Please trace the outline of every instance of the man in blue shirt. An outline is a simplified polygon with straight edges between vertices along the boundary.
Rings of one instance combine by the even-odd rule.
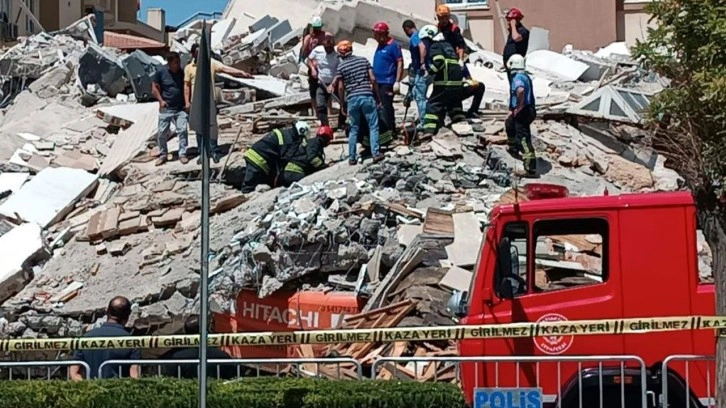
[[[425,44],[420,40],[417,28],[412,20],[405,20],[402,27],[406,34],[410,39],[409,48],[411,56],[411,64],[409,68],[409,85],[411,88],[410,93],[417,106],[419,118],[418,127],[419,131],[423,131],[423,117],[426,111],[426,104],[427,92],[429,84],[428,78],[425,74],[426,48]]]
[[[131,313],[131,302],[125,297],[117,296],[109,302],[106,312],[107,321],[99,327],[87,332],[83,337],[89,338],[110,337],[123,337],[132,335],[125,328]],[[142,357],[139,349],[100,349],[96,350],[77,350],[73,355],[74,360],[86,362],[90,369],[90,373],[85,373],[93,379],[99,377],[99,369],[104,362],[112,360],[138,360]],[[138,378],[140,374],[140,369],[138,365],[125,365],[121,367],[112,364],[105,366],[100,378]],[[70,372],[71,379],[77,381],[85,379],[81,366],[72,366]]]
[[[510,154],[516,157],[520,154],[524,165],[524,173],[519,175],[527,177],[536,177],[536,155],[532,143],[530,126],[536,116],[535,100],[531,79],[525,70],[525,60],[523,56],[516,54],[510,57],[507,63],[507,68],[512,74],[512,84],[510,88],[509,115],[506,120],[505,124]]]
[[[379,141],[381,145],[385,145],[393,139],[395,128],[395,111],[393,107],[394,95],[400,91],[400,84],[403,74],[403,57],[400,45],[389,35],[389,26],[384,22],[377,22],[373,28],[374,39],[379,43],[374,55],[373,66],[374,75],[379,87],[382,108],[385,114],[382,119],[385,121],[388,129],[385,133],[379,135]]]

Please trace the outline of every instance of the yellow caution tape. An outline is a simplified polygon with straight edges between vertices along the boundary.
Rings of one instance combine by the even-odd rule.
[[[324,344],[412,341],[518,338],[552,336],[610,335],[695,330],[717,330],[719,335],[726,338],[726,317],[685,316],[679,317],[614,319],[501,324],[497,325],[453,326],[406,328],[350,329],[302,331],[211,334],[208,341],[210,346],[254,346]],[[163,336],[140,336],[89,338],[29,339],[10,339],[0,340],[0,351],[58,351],[100,349],[198,347],[199,335],[168,335]]]

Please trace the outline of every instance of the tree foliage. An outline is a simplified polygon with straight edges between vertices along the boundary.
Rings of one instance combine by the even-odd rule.
[[[654,143],[657,149],[669,159],[670,165],[683,176],[695,196],[700,227],[713,252],[712,269],[716,284],[716,312],[726,315],[726,99],[726,0],[654,0],[646,9],[659,24],[655,29],[650,30],[648,39],[636,45],[634,54],[650,69],[672,80],[670,86],[655,97],[649,108],[649,120],[657,131]],[[717,407],[726,408],[726,338],[720,337],[715,351],[717,359]]]
[[[726,144],[724,140],[726,133],[726,0],[663,0],[650,3],[646,9],[659,26],[649,31],[648,39],[635,45],[635,55],[641,58],[646,67],[672,80],[671,86],[656,96],[650,107],[650,119],[659,129],[656,142],[662,152],[696,192],[721,194],[718,184],[726,185]],[[716,189],[711,187],[717,182]]]

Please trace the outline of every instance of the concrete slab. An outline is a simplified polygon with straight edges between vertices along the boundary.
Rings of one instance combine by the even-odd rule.
[[[246,86],[257,90],[258,91],[266,92],[275,97],[283,96],[291,93],[291,88],[288,81],[275,77],[264,75],[255,75],[254,78],[249,79],[233,77],[227,74],[218,74],[217,76],[224,78],[231,81],[237,82]]]
[[[124,164],[136,156],[144,147],[146,142],[155,135],[158,128],[158,108],[152,109],[147,108],[146,112],[135,124],[120,132],[111,148],[111,150],[101,166],[98,173],[101,177],[111,174]],[[159,105],[156,103],[143,105]]]
[[[8,218],[20,221],[33,222],[45,228],[60,220],[69,212],[80,198],[84,197],[95,187],[97,179],[95,175],[82,170],[59,167],[60,168],[47,168],[40,172],[29,182],[22,187],[5,202],[0,207],[0,214]]]
[[[17,192],[22,186],[26,182],[30,175],[29,173],[11,173],[8,172],[4,173],[0,173],[0,194],[6,191],[10,191],[13,193]]]
[[[539,27],[530,27],[530,36],[527,51],[527,55],[539,50],[550,50],[549,34],[549,30]]]
[[[27,283],[32,279],[32,273],[28,270],[24,268],[25,262],[43,250],[43,244],[40,226],[34,223],[27,223],[16,227],[0,237],[0,304],[24,288]]]
[[[509,94],[509,85],[505,72],[501,72],[481,66],[476,66],[472,64],[466,64],[472,77],[486,86],[486,90],[485,97],[490,98],[494,96],[498,100],[502,100],[506,101]],[[535,97],[538,99],[548,97],[551,93],[551,81],[540,78],[536,76],[532,76]]]
[[[547,50],[539,50],[528,54],[526,58],[526,63],[528,68],[532,68],[549,73],[568,81],[577,81],[589,67],[588,65],[574,60],[561,54]]]
[[[223,45],[224,41],[230,34],[237,22],[237,18],[231,17],[233,18],[229,18],[217,21],[212,27],[211,32],[210,44],[213,49],[221,49]]]
[[[98,108],[96,111],[102,113],[106,122],[113,119],[120,119],[136,123],[144,117],[148,112],[153,111],[158,112],[159,106],[157,102],[148,103],[115,105]],[[107,121],[106,117],[110,118]]]
[[[594,55],[597,57],[606,59],[615,56],[626,57],[630,57],[630,50],[625,42],[614,42],[604,47],[599,49]]]

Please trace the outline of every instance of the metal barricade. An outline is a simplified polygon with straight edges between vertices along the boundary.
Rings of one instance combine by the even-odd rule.
[[[716,392],[716,361],[715,356],[697,355],[673,355],[668,357],[663,361],[661,377],[662,390],[661,397],[660,406],[664,408],[668,408],[669,402],[668,396],[669,392],[669,373],[679,375],[685,384],[686,394],[685,403],[684,407],[689,408],[697,404],[691,404],[691,396],[699,400],[700,404],[706,407],[715,406],[716,402],[715,394]],[[693,394],[693,384],[691,376],[694,369],[693,365],[701,363],[702,367],[695,367],[695,371],[700,372],[702,378],[705,382],[705,396]],[[682,363],[684,366],[683,370],[677,370],[674,366],[678,363]]]
[[[330,365],[335,365],[338,369],[325,370],[327,378],[346,379],[341,365],[353,365],[357,379],[363,379],[363,373],[361,363],[352,358],[269,358],[267,359],[209,359],[206,363],[216,365],[216,378],[221,378],[221,367],[233,365],[237,368],[237,378],[242,377],[242,366],[255,366],[257,377],[262,377],[262,366],[272,366],[276,368],[272,375],[277,376],[283,375],[281,368],[285,366],[296,366],[296,376],[300,377],[304,374],[311,376],[321,376],[321,366]],[[162,376],[162,366],[177,366],[177,377],[181,378],[181,365],[199,365],[199,359],[171,360],[157,359],[159,360],[110,360],[102,363],[98,371],[99,378],[105,367],[118,366],[120,372],[121,367],[134,365],[145,366],[157,366],[157,375]],[[309,370],[301,366],[315,364],[315,370]]]
[[[612,363],[619,363],[620,402],[622,407],[626,407],[626,377],[633,377],[625,374],[627,363],[636,363],[641,387],[641,407],[647,407],[647,369],[646,364],[642,358],[632,355],[613,356],[609,355],[595,356],[498,356],[476,357],[381,357],[375,360],[372,367],[371,379],[377,378],[378,369],[387,363],[393,363],[393,369],[386,368],[396,376],[397,363],[416,363],[412,371],[418,375],[418,364],[442,363],[456,365],[457,377],[462,363],[475,363],[475,376],[474,380],[475,388],[480,386],[478,364],[494,364],[494,380],[485,386],[494,388],[507,387],[520,387],[521,365],[526,364],[535,364],[535,383],[532,387],[542,388],[540,374],[542,364],[556,364],[556,374],[557,394],[543,394],[543,403],[552,403],[562,400],[564,382],[569,382],[572,377],[564,378],[562,364],[576,364],[577,387],[579,398],[579,407],[584,408],[583,401],[583,370],[597,370],[598,381],[599,407],[603,408],[604,391],[603,373],[605,369],[613,369]],[[504,382],[500,377],[500,364],[514,364],[514,370],[516,377],[512,384]],[[431,380],[436,381],[436,375]]]
[[[64,360],[60,360],[58,361],[0,361],[0,372],[7,368],[9,380],[17,380],[18,378],[13,378],[13,369],[26,369],[26,373],[23,377],[28,380],[34,379],[31,373],[31,368],[46,368],[47,376],[45,378],[49,380],[53,378],[52,368],[59,369],[57,368],[64,367],[69,368],[72,366],[83,366],[86,379],[90,378],[90,368],[88,364],[82,361]],[[70,371],[66,375],[66,379],[70,379]]]

